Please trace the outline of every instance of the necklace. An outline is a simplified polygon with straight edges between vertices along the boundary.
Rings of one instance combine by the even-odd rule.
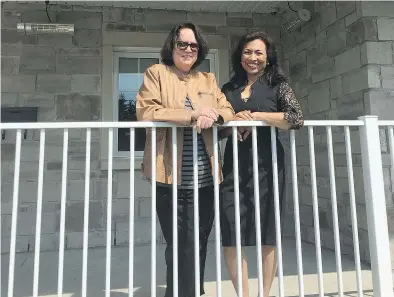
[[[244,103],[248,103],[247,102],[249,99],[249,97],[243,98],[241,95],[241,99]]]
[[[251,95],[252,89],[251,91],[251,87],[254,82],[249,82],[249,80],[247,84],[243,89],[244,92],[249,86],[250,90],[250,95],[244,98],[242,96],[242,91],[241,94],[241,99],[245,104],[248,101]]]

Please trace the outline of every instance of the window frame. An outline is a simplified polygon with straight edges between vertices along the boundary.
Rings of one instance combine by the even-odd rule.
[[[114,60],[113,63],[114,67],[113,88],[113,101],[114,105],[113,112],[113,117],[114,121],[119,121],[119,100],[118,96],[119,90],[119,58],[133,58],[137,59],[142,58],[149,58],[158,59],[159,63],[161,63],[160,53],[160,49],[151,49],[151,51],[144,51],[131,48],[130,47],[129,51],[119,51],[115,50],[113,56]],[[119,137],[118,129],[115,129],[114,138],[114,157],[127,157],[130,155],[130,151],[120,151],[118,143]],[[143,151],[134,151],[135,158],[143,158]]]
[[[162,61],[160,55],[161,48],[133,47],[114,47],[113,52],[113,73],[112,92],[113,90],[112,98],[112,102],[114,107],[112,114],[113,121],[119,121],[119,101],[118,97],[119,87],[118,83],[119,79],[119,58],[149,58],[158,59],[159,63],[163,62]],[[213,69],[213,71],[218,82],[219,81],[218,64],[218,50],[212,48],[209,52],[206,58],[209,60],[210,70]],[[118,129],[114,129],[113,142],[113,156],[115,157],[126,158],[130,156],[130,151],[119,151],[118,140],[119,132],[118,134]],[[144,151],[135,151],[134,154],[136,160],[142,160],[143,155]]]

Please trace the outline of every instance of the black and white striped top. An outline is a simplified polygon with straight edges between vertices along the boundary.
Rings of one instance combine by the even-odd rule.
[[[194,185],[193,180],[194,173],[193,164],[193,141],[192,128],[184,128],[184,139],[182,161],[182,178],[181,185],[178,187],[181,189],[193,189]],[[209,186],[213,184],[213,180],[210,161],[208,155],[206,151],[205,144],[203,138],[201,134],[197,134],[197,142],[198,150],[197,148],[198,160],[198,187],[201,188]],[[191,103],[188,98],[186,98],[185,105],[185,109],[192,109]]]

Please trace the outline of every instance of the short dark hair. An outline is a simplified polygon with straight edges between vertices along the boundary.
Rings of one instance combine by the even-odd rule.
[[[283,71],[279,65],[277,55],[277,51],[275,46],[271,38],[264,32],[254,32],[248,33],[241,37],[236,48],[234,50],[231,57],[232,63],[232,69],[234,74],[230,81],[234,87],[239,87],[244,86],[247,82],[247,73],[241,64],[241,58],[244,48],[248,43],[257,39],[261,40],[265,43],[266,47],[267,55],[267,64],[265,68],[264,73],[262,76],[268,83],[270,86],[274,86],[284,81],[288,81]]]
[[[209,49],[207,42],[205,38],[202,33],[201,29],[196,25],[190,22],[180,24],[176,25],[170,32],[161,50],[161,57],[162,61],[165,65],[170,66],[174,65],[173,56],[173,50],[176,42],[179,36],[180,30],[185,28],[190,29],[193,31],[197,42],[199,46],[198,54],[196,62],[193,64],[192,69],[198,67],[205,59],[208,53]]]

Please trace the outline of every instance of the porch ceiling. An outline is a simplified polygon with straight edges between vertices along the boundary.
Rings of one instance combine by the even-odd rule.
[[[168,1],[163,0],[159,1],[50,1],[50,4],[84,5],[89,6],[99,6],[124,7],[158,9],[175,10],[198,11],[223,12],[233,12],[256,13],[262,13],[281,12],[287,9],[287,1],[278,1],[274,0],[262,1],[218,1]],[[17,1],[21,3],[25,2],[40,2],[38,1]]]

